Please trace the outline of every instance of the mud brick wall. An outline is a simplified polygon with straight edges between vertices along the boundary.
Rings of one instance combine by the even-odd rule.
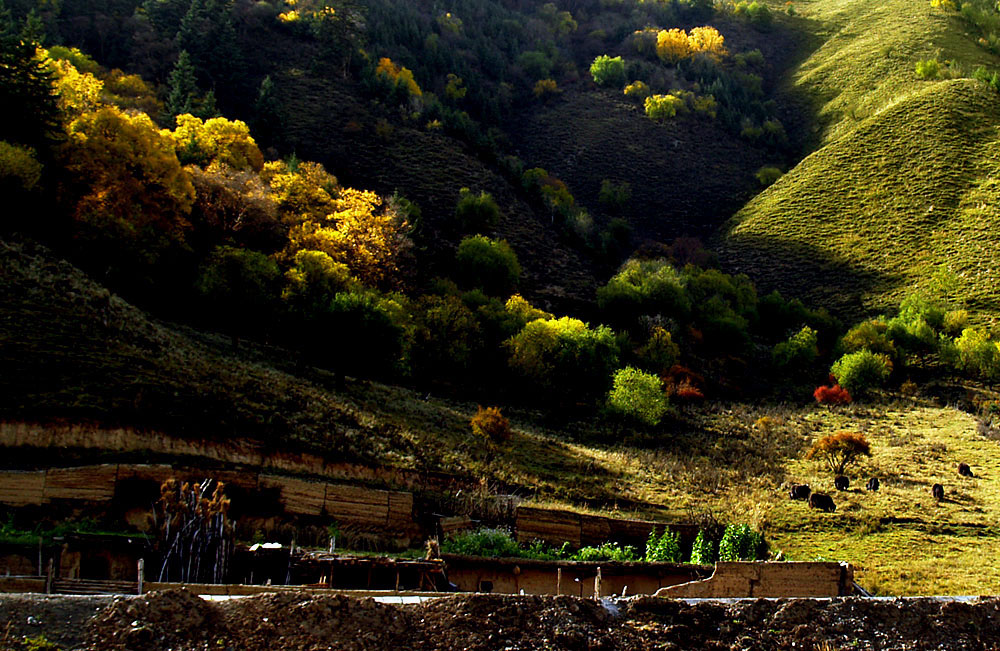
[[[412,493],[392,491],[251,472],[209,471],[210,476],[229,485],[237,486],[251,494],[255,491],[268,490],[277,493],[279,502],[285,514],[324,517],[357,529],[401,537],[416,537],[420,530],[414,519]],[[137,480],[161,483],[167,479],[200,480],[207,474],[204,470],[157,465],[104,464],[66,468],[53,468],[43,471],[0,471],[0,504],[16,507],[41,506],[61,502],[99,504],[128,499],[127,493]]]
[[[105,428],[87,424],[44,424],[6,421],[0,423],[0,448],[41,450],[114,451],[121,454],[138,452],[165,455],[175,459],[194,458],[251,468],[261,473],[309,475],[331,480],[384,485],[391,488],[453,491],[458,488],[473,488],[479,483],[476,478],[384,466],[371,466],[327,459],[319,455],[306,452],[284,451],[265,448],[260,442],[241,438],[214,440],[175,437],[162,432],[124,428]]]
[[[832,562],[783,562],[777,563],[755,562],[719,562],[713,575],[708,579],[665,588],[657,592],[657,596],[681,598],[770,597],[831,597],[851,594],[854,580],[852,567],[847,564]]]
[[[516,514],[516,533],[518,541],[524,543],[540,540],[554,546],[559,546],[568,541],[572,547],[592,546],[611,541],[643,549],[650,532],[655,528],[660,532],[665,526],[680,534],[682,546],[691,544],[697,534],[697,527],[693,525],[660,523],[648,521],[621,519],[581,514],[569,511],[520,506]]]

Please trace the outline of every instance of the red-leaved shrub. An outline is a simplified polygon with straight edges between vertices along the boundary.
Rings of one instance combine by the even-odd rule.
[[[699,402],[705,399],[703,388],[705,383],[705,378],[701,375],[684,366],[674,364],[666,374],[661,377],[667,395],[673,400],[680,402]]]
[[[821,404],[837,405],[848,404],[852,402],[852,398],[849,392],[845,389],[837,384],[830,386],[820,386],[816,388],[813,394],[816,401]]]

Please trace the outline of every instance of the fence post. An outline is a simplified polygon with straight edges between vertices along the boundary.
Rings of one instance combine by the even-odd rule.
[[[594,598],[599,600],[601,595],[601,585],[602,579],[601,572],[601,568],[597,567],[594,586]]]
[[[140,558],[138,561],[137,571],[138,573],[137,592],[138,596],[143,594],[144,584],[144,575],[145,567],[144,558]]]
[[[556,595],[561,595],[562,575],[562,569],[560,566],[557,570],[557,578]]]
[[[54,561],[50,556],[48,563],[47,569],[46,584],[46,594],[52,594],[54,578]]]

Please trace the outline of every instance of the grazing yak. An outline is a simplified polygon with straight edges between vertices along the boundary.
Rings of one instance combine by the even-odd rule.
[[[970,467],[967,463],[961,462],[958,466],[958,471],[959,475],[967,477],[975,477]]]
[[[868,480],[866,486],[866,490],[873,492],[877,492],[879,490],[880,484],[878,477],[873,477]]]
[[[828,495],[820,493],[812,493],[809,499],[809,506],[827,512],[832,512],[836,509],[835,504],[831,497]]]
[[[811,490],[808,484],[796,484],[791,486],[790,493],[791,500],[808,500],[811,492]]]
[[[932,493],[935,500],[940,501],[944,499],[944,487],[940,484],[934,484],[932,487]]]
[[[850,481],[848,477],[841,475],[836,477],[835,476],[834,484],[837,490],[844,491],[848,490],[850,483]]]

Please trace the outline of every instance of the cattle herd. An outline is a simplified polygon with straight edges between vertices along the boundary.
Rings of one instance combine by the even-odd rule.
[[[792,500],[807,500],[810,507],[827,512],[832,512],[836,510],[836,506],[831,496],[827,494],[812,492],[809,484],[793,484],[790,489],[790,496]],[[837,490],[844,491],[848,490],[850,485],[850,479],[843,475],[837,475],[834,480],[834,485]],[[942,484],[936,483],[932,487],[932,495],[936,501],[942,501],[946,495]],[[866,484],[866,491],[877,492],[881,486],[878,477],[871,477]],[[969,465],[963,462],[958,465],[958,474],[965,477],[975,477]]]

